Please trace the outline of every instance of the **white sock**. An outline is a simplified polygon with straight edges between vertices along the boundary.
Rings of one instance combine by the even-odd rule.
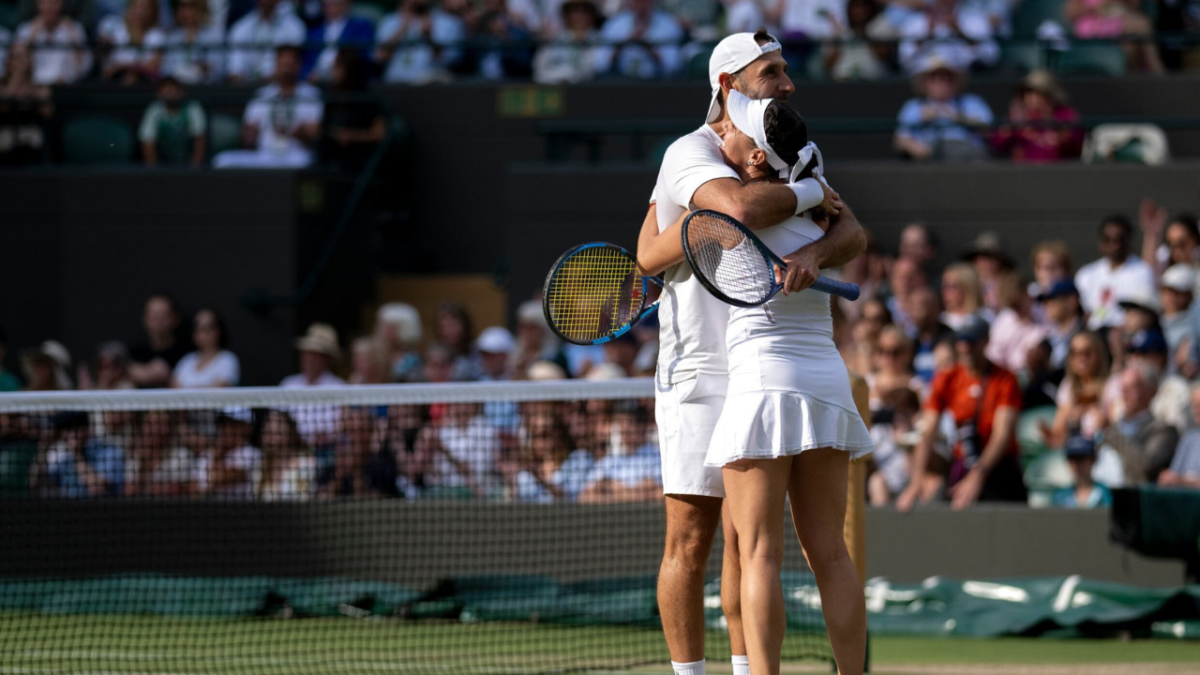
[[[733,675],[750,675],[749,660],[747,655],[732,655]]]
[[[670,661],[674,670],[675,675],[706,675],[705,666],[707,661],[703,659],[695,662],[681,663]]]

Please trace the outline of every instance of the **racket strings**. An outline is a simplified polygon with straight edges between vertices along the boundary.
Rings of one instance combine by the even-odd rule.
[[[687,242],[692,255],[691,262],[695,271],[729,299],[743,303],[760,303],[769,298],[774,287],[774,270],[761,251],[740,230],[717,218],[699,215],[692,217],[688,224]]]
[[[630,322],[639,313],[644,302],[641,279],[636,270],[636,263],[629,255],[611,248],[596,247],[581,250],[564,260],[553,274],[547,289],[547,303],[554,326],[563,337],[574,341],[589,342],[612,334]]]

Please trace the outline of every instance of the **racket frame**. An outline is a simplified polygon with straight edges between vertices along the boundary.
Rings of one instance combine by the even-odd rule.
[[[760,306],[770,300],[783,288],[783,284],[775,282],[774,265],[786,269],[787,265],[781,258],[767,247],[752,230],[731,216],[711,209],[699,209],[688,214],[681,227],[682,246],[686,260],[692,267],[693,273],[704,288],[717,298],[728,304],[746,308]],[[722,221],[739,231],[755,246],[771,269],[772,289],[761,302],[749,302],[731,298],[723,292],[704,275],[698,271],[693,252],[688,240],[689,226],[693,218],[699,216],[713,218]],[[854,302],[861,295],[858,285],[819,276],[811,289],[845,298]]]
[[[636,272],[636,257],[625,248],[608,242],[589,242],[572,247],[559,256],[551,268],[543,285],[542,301],[544,314],[551,331],[561,339],[571,344],[587,346],[607,343],[629,332],[636,323],[657,310],[661,301],[661,296],[648,306],[644,304],[652,284],[663,287],[663,279],[637,274],[641,284],[642,307],[631,320],[608,335],[592,340],[582,340],[570,337],[560,332],[552,317],[550,298],[551,283],[566,261],[582,251],[599,248],[605,248],[616,251],[625,256],[634,263]]]

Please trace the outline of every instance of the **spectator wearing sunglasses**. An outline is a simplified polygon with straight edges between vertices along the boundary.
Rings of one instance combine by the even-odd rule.
[[[1091,330],[1104,330],[1121,325],[1124,319],[1124,313],[1118,303],[1118,295],[1154,295],[1156,284],[1152,268],[1142,260],[1131,255],[1131,244],[1133,233],[1133,224],[1122,215],[1114,215],[1102,220],[1099,230],[1098,250],[1102,257],[1084,266],[1077,272],[1075,280],[1083,307],[1089,316],[1088,325]]]

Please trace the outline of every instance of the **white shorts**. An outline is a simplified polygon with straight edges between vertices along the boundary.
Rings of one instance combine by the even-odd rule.
[[[658,428],[664,494],[696,495],[723,498],[725,494],[720,468],[705,466],[705,458],[714,429],[723,409],[728,382],[728,376],[701,373],[695,377],[672,384],[661,383],[656,377],[656,420]]]

